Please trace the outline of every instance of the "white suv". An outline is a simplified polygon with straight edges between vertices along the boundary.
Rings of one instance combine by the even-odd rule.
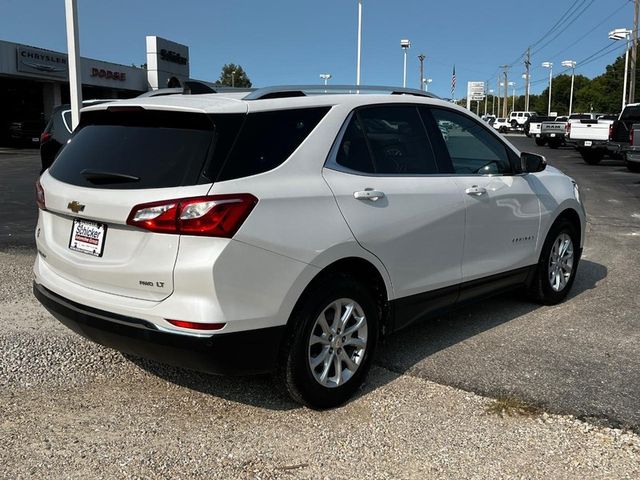
[[[511,111],[508,121],[512,128],[515,129],[521,127],[523,127],[530,117],[535,116],[537,112],[521,111]]]
[[[52,314],[71,329],[99,343],[135,355],[211,373],[276,372],[295,399],[318,409],[346,402],[363,381],[380,338],[415,320],[439,313],[446,308],[513,288],[526,287],[535,300],[551,305],[563,300],[573,284],[584,240],[585,214],[576,183],[536,155],[521,153],[483,122],[451,103],[407,90],[370,94],[361,86],[359,94],[333,93],[312,95],[309,91],[273,88],[240,94],[173,95],[134,99],[85,108],[73,137],[37,184],[38,215],[34,294]]]

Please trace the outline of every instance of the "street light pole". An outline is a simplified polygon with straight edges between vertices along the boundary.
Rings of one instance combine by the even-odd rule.
[[[551,112],[552,89],[552,79],[553,63],[551,62],[543,62],[541,66],[549,69],[549,85],[548,106],[548,116],[550,116]]]
[[[575,72],[576,62],[572,60],[566,60],[561,63],[563,67],[571,68],[572,70],[571,83],[570,96],[569,111],[569,115],[573,114],[572,113],[572,107],[574,87]]]
[[[515,111],[515,86],[516,86],[515,82],[511,81],[513,82],[508,82],[508,85],[513,87],[512,94],[512,111]]]
[[[407,52],[411,45],[410,41],[407,39],[402,39],[400,43],[401,43],[401,47],[403,51],[404,60],[403,65],[403,88],[406,88],[407,68]]]
[[[430,78],[426,78],[428,79],[423,78],[422,83],[423,81],[424,89],[427,93],[428,91],[428,85],[434,81]]]
[[[609,39],[615,40],[619,40],[626,39],[627,43],[626,46],[625,59],[624,82],[623,87],[622,108],[626,107],[627,99],[627,92],[628,78],[629,62],[630,36],[632,31],[628,29],[623,28],[619,28],[609,32]]]
[[[231,73],[232,79],[232,88],[236,87],[235,86],[235,76],[236,72],[234,69]]]
[[[424,62],[425,58],[426,58],[424,54],[419,54],[418,57],[420,64],[420,90],[424,90]]]
[[[77,6],[77,0],[65,0],[65,8],[67,35],[68,63],[70,94],[70,98],[72,125],[72,129],[75,129],[79,123],[80,117],[80,109],[82,105],[82,87],[80,69],[79,38]]]
[[[319,75],[322,80],[324,81],[324,85],[327,86],[328,82],[332,77],[332,75],[327,73],[324,73]]]
[[[362,0],[358,0],[358,22],[357,45],[357,58],[356,81],[356,85],[360,85],[361,75],[361,56],[362,34]]]

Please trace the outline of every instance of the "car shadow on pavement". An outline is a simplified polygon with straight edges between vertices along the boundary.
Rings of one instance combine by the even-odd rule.
[[[262,408],[273,410],[290,410],[300,407],[288,395],[284,387],[271,375],[227,376],[214,375],[173,367],[123,353],[124,357],[145,371],[166,381],[189,389],[231,401]]]
[[[415,365],[433,354],[518,318],[545,307],[530,301],[522,291],[513,291],[475,303],[462,306],[440,317],[422,322],[418,322],[390,336],[379,351],[377,364],[400,374],[405,372]],[[598,283],[608,275],[607,267],[583,258],[580,262],[576,279],[566,302],[570,301],[588,291],[597,287]]]
[[[357,396],[362,396],[392,381],[426,358],[442,350],[543,307],[529,301],[520,292],[511,292],[471,305],[461,307],[441,317],[416,323],[390,336],[379,349],[372,373]],[[272,375],[262,375],[238,377],[210,375],[169,366],[131,356],[124,355],[133,363],[153,375],[180,386],[228,400],[271,410],[289,410],[299,408],[298,404],[292,401],[283,386]],[[583,258],[580,263],[576,280],[567,301],[579,296],[596,287],[598,282],[607,277],[607,267]]]

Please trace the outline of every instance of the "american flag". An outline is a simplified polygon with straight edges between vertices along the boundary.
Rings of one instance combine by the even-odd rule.
[[[456,79],[455,64],[453,67],[453,70],[451,82],[451,98],[454,99],[455,99]]]

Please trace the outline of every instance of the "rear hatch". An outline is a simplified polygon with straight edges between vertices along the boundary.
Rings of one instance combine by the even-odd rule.
[[[127,220],[134,206],[163,200],[206,195],[212,183],[206,172],[216,157],[212,152],[228,149],[235,135],[224,135],[225,141],[216,141],[216,137],[229,124],[235,132],[244,115],[238,114],[221,115],[219,121],[213,116],[197,113],[144,110],[139,107],[110,107],[109,109],[83,113],[81,124],[54,164],[41,178],[47,210],[41,210],[37,234],[38,249],[49,268],[65,279],[99,291],[135,298],[160,301],[173,292],[173,270],[178,251],[180,236],[175,234],[157,233],[127,225]]]

